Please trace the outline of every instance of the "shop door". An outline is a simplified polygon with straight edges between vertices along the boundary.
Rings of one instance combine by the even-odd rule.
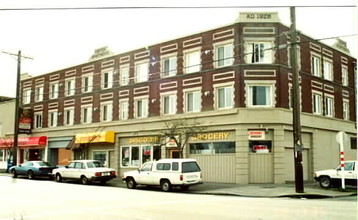
[[[180,155],[179,150],[170,150],[170,158],[180,158]]]
[[[274,181],[273,168],[273,157],[271,141],[250,141],[250,145],[249,162],[249,183],[273,183]]]

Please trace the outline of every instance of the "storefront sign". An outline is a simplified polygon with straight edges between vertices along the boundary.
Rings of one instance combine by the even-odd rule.
[[[39,137],[19,137],[18,140],[18,147],[24,147],[37,146],[41,146],[45,147],[47,144],[47,137],[45,136],[41,136]],[[14,141],[14,139],[12,138],[3,138],[5,139],[0,139],[0,147],[13,147]]]
[[[75,138],[75,142],[76,144],[87,143],[113,143],[115,142],[114,133],[113,131],[107,131],[103,132],[98,132],[88,133],[76,134]]]
[[[254,145],[253,148],[253,152],[258,153],[269,153],[269,150],[267,145]]]
[[[264,140],[265,138],[265,131],[249,131],[248,134],[248,139],[251,140]]]
[[[175,141],[174,139],[166,138],[166,147],[170,148],[173,147],[171,148],[175,147],[179,147],[178,146]]]
[[[229,132],[213,132],[211,133],[202,133],[198,134],[192,138],[193,141],[202,140],[225,140],[229,138]]]
[[[151,136],[153,137],[140,137],[130,138],[129,141],[130,144],[135,144],[150,143],[159,143],[159,137]]]
[[[19,120],[19,133],[22,134],[29,134],[31,133],[31,129],[32,119],[31,117],[20,117]]]

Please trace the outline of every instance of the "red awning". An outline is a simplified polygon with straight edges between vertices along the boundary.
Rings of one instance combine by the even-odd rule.
[[[45,148],[47,144],[47,137],[45,136],[42,136],[38,137],[19,137],[18,140],[18,146],[20,149],[31,148]],[[14,139],[12,138],[0,138],[0,149],[7,149],[12,148],[14,143]]]

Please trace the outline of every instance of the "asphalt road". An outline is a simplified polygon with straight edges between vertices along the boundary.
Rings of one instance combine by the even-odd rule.
[[[176,192],[166,193],[155,190],[132,190],[110,186],[84,185],[73,183],[60,183],[44,180],[13,179],[6,176],[0,176],[0,196],[1,200],[0,211],[0,220],[26,220],[33,219],[40,220],[44,219],[61,220],[81,219],[91,220],[132,219],[136,220],[147,219],[245,219],[349,219],[357,219],[357,201],[318,199],[261,198],[251,198],[232,196],[220,196],[189,194]]]

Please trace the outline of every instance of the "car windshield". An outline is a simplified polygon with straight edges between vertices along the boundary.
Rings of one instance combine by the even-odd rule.
[[[43,161],[39,161],[38,163],[37,161],[38,166],[42,167],[45,166],[50,166],[50,164],[48,164],[48,163]]]
[[[199,166],[198,165],[195,161],[191,162],[183,162],[182,167],[182,172],[185,173],[195,172],[199,172],[201,171]]]
[[[94,161],[92,162],[87,162],[87,167],[89,168],[104,167],[104,165],[99,161]]]

